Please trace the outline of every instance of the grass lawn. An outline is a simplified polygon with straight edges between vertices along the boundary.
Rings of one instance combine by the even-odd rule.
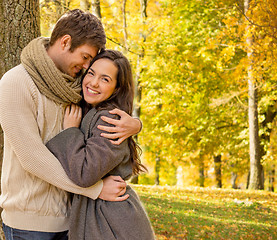
[[[136,185],[132,185],[139,195],[146,208],[156,234],[157,240],[170,239],[190,240],[194,239],[233,240],[245,240],[258,239],[273,240],[277,239],[277,194],[264,191],[232,190],[208,188],[183,188],[154,186]]]

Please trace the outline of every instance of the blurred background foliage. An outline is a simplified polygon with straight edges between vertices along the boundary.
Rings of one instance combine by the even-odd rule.
[[[143,131],[136,137],[143,150],[142,161],[148,167],[149,172],[140,176],[138,182],[142,184],[174,185],[183,186],[211,186],[227,188],[247,188],[249,181],[249,171],[250,167],[248,115],[248,74],[250,65],[258,97],[257,106],[259,126],[260,162],[263,167],[262,174],[265,189],[274,191],[276,162],[276,103],[277,99],[276,84],[277,71],[276,52],[277,6],[273,0],[251,0],[246,18],[245,1],[231,0],[121,0],[55,0],[40,0],[41,35],[48,37],[57,19],[68,9],[80,8],[94,13],[100,18],[104,26],[108,40],[107,47],[122,51],[131,60],[136,86],[136,106],[134,114],[143,121]],[[251,47],[253,57],[249,62],[247,39],[252,38]]]

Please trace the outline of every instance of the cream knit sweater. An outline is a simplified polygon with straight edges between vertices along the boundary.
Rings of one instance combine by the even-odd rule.
[[[50,152],[44,145],[50,139],[61,131],[63,115],[63,106],[55,103],[44,96],[39,91],[29,75],[22,65],[18,65],[6,73],[0,81],[0,123],[4,133],[4,153],[2,171],[0,205],[3,209],[2,216],[3,222],[10,227],[26,230],[53,232],[63,231],[68,230],[68,218],[70,205],[68,199],[68,194],[66,191],[83,195],[96,200],[102,189],[103,184],[101,180],[91,188],[81,188],[71,182],[67,176],[58,160]]]

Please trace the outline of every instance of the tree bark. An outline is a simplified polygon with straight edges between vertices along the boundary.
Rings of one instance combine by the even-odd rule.
[[[141,10],[141,15],[143,19],[146,19],[147,17],[147,0],[140,0]]]
[[[80,3],[80,8],[85,11],[89,11],[91,6],[91,4],[89,0],[81,0]]]
[[[142,90],[140,84],[140,76],[143,70],[140,63],[144,58],[145,54],[145,50],[143,45],[141,51],[137,59],[136,73],[135,78],[135,102],[134,106],[133,115],[134,116],[138,118],[140,117],[141,112],[140,101],[141,103]],[[141,7],[141,15],[142,23],[146,25],[146,20],[147,16],[146,12],[147,6],[147,2],[146,0],[142,0],[140,1]],[[127,28],[126,17],[124,13],[124,27],[125,31],[124,32],[124,36],[126,36],[127,41],[127,33],[126,26]],[[142,31],[141,36],[143,39],[143,44],[146,40],[146,38],[143,32]],[[133,179],[131,183],[136,183],[134,182],[139,180],[137,179]],[[125,9],[126,1],[124,0],[124,11],[125,13]],[[128,49],[128,45],[126,41],[125,44],[126,49]],[[138,143],[138,136],[135,136],[135,139]],[[159,183],[159,179],[155,181]],[[160,174],[156,172],[157,176]]]
[[[233,172],[231,172],[231,181],[232,187],[233,189],[237,189],[238,187],[236,183],[237,177],[238,176],[237,173]]]
[[[124,45],[125,47],[123,51],[124,54],[127,54],[128,48],[128,38],[127,29],[126,12],[126,6],[127,0],[123,0],[122,7],[123,23],[123,27],[124,41]],[[138,184],[139,180],[139,176],[138,175],[134,175],[134,177],[133,175],[130,181],[133,184]],[[138,135],[134,136],[134,140],[137,142],[138,142],[138,138],[137,136]],[[159,180],[158,181],[159,183]]]
[[[142,94],[142,90],[140,84],[140,76],[143,70],[140,65],[141,62],[144,58],[145,54],[145,50],[144,46],[142,46],[141,51],[138,57],[137,61],[137,65],[136,70],[137,68],[135,79],[135,97],[136,101],[134,109],[134,116],[139,117],[140,117],[141,108],[139,102],[140,104]],[[146,20],[147,16],[146,12],[147,6],[147,1],[145,0],[140,0],[141,8],[141,13],[142,23],[145,24],[146,24]],[[143,44],[146,40],[146,37],[144,33],[143,32],[140,34],[143,39]]]
[[[261,123],[261,127],[265,129],[264,133],[262,135],[261,133],[260,139],[263,140],[264,143],[265,141],[265,145],[269,143],[272,130],[272,128],[268,128],[267,125],[271,123],[272,124],[277,114],[277,102],[276,100],[273,104],[269,105],[264,113],[261,114],[264,116],[264,120]],[[262,157],[267,154],[266,153],[265,147],[263,144],[261,147],[261,157]]]
[[[198,179],[199,185],[200,187],[204,187],[205,179],[205,174],[204,170],[205,170],[204,162],[200,157],[199,168],[199,181]]]
[[[275,165],[273,165],[271,170],[268,171],[268,176],[269,174],[268,178],[269,182],[268,187],[268,191],[270,191],[274,192],[275,178]]]
[[[263,189],[262,172],[261,158],[261,154],[259,134],[258,118],[257,101],[257,90],[255,84],[255,80],[253,76],[253,68],[254,64],[253,59],[253,38],[251,35],[247,37],[246,42],[248,48],[247,52],[247,56],[249,60],[248,75],[248,98],[249,96],[248,105],[249,129],[249,140],[250,162],[250,170],[249,189]],[[247,15],[249,8],[249,0],[244,0],[244,7],[245,15]],[[247,24],[246,32],[250,32],[250,26],[251,25]]]
[[[22,50],[26,45],[29,42],[34,38],[40,36],[40,27],[39,0],[20,0],[16,1],[12,0],[2,0],[0,10],[0,19],[1,28],[0,39],[0,78],[7,71],[18,64],[20,61],[20,54]]]
[[[100,0],[92,0],[92,5],[93,13],[100,19],[102,18],[101,13]]]
[[[127,0],[123,0],[122,8],[123,16],[123,27],[124,41],[125,51],[129,50],[128,49],[128,39],[127,28],[126,13],[126,6]]]
[[[222,182],[221,167],[221,155],[217,155],[219,156],[214,156],[215,173],[216,179],[216,187],[218,188],[222,188]]]
[[[160,178],[159,180],[160,174],[160,157],[157,153],[156,155],[155,164],[155,176],[156,174],[155,179],[155,183],[156,185],[160,185]]]

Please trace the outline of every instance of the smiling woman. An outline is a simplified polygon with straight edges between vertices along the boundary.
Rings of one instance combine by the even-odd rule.
[[[86,113],[79,128],[81,117],[81,108],[75,105],[67,108],[65,113],[64,124],[64,130],[48,142],[47,146],[54,155],[58,158],[67,174],[73,182],[82,187],[90,187],[105,176],[112,176],[119,180],[119,176],[124,180],[129,180],[133,173],[136,175],[145,170],[139,159],[139,148],[131,136],[120,144],[112,144],[109,139],[101,137],[102,131],[97,127],[99,125],[111,126],[112,124],[104,123],[101,117],[106,116],[113,118],[116,122],[119,117],[115,115],[111,115],[108,111],[116,107],[131,115],[132,111],[134,94],[134,86],[130,64],[126,57],[120,52],[111,50],[105,50],[98,54],[93,60],[92,64],[87,71],[82,81],[83,97],[83,106]],[[113,240],[117,239],[128,240],[154,240],[154,234],[146,212],[134,190],[128,185],[125,193],[123,190],[122,197],[117,198],[125,201],[115,202],[111,202],[102,200],[102,191],[96,200],[80,195],[74,195],[70,217],[69,239],[99,240],[106,239]]]
[[[83,92],[83,96],[85,101],[93,106],[95,106],[99,103],[109,98],[114,92],[116,88],[117,80],[117,76],[118,70],[112,61],[106,58],[104,58],[96,61],[92,64],[83,80],[82,86]]]

